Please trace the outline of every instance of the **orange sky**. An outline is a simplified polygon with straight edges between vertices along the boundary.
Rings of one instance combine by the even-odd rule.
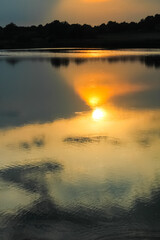
[[[140,0],[142,1],[134,0],[80,0],[61,0],[57,5],[55,9],[54,14],[57,19],[66,20],[70,22],[86,23],[94,25],[103,23],[104,22],[108,22],[109,20],[124,21],[138,21],[142,18],[148,15],[153,15],[160,12],[160,1],[154,0]]]
[[[155,15],[156,13],[160,13],[160,0],[44,0],[7,0],[1,0],[0,15],[0,25],[5,25],[11,22],[13,22],[19,25],[23,25],[44,24],[52,21],[56,19],[63,21],[67,21],[70,23],[87,23],[93,25],[97,25],[110,20],[121,22],[122,21],[138,21],[143,18],[149,15]]]

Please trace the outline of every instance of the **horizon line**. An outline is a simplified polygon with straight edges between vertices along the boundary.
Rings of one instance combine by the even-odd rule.
[[[141,20],[135,21],[123,21],[119,22],[121,21],[110,20],[107,22],[106,23],[104,22],[100,24],[96,25],[94,25],[86,23],[82,24],[77,22],[73,23],[69,23],[69,22],[65,20],[61,21],[57,19],[54,20],[50,22],[43,24],[41,23],[37,25],[38,24],[28,25],[18,25],[12,21],[7,24],[4,26],[2,26],[0,25],[1,28],[5,28],[7,26],[11,24],[13,24],[18,27],[34,27],[32,26],[36,27],[43,26],[43,27],[56,21],[60,22],[61,23],[66,23],[70,25],[79,25],[83,26],[86,25],[90,26],[94,28],[95,27],[100,26],[104,24],[106,25],[110,22],[115,22],[119,24],[125,23],[127,24],[134,23],[138,24],[139,23],[143,20],[144,20],[149,17],[156,17],[158,14],[160,17],[160,13],[156,13],[155,15],[149,15],[144,18],[139,19]]]

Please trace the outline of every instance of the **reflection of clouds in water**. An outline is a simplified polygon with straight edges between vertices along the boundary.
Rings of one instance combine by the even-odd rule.
[[[35,213],[29,213],[32,211],[28,210],[33,207],[34,204],[39,203],[43,203],[44,199],[48,199],[49,198],[47,186],[46,181],[46,177],[48,173],[54,174],[60,172],[63,168],[61,164],[56,163],[51,159],[42,159],[40,164],[35,164],[31,165],[15,166],[0,170],[0,179],[2,179],[0,183],[1,189],[4,184],[5,188],[3,191],[3,196],[0,200],[0,210],[1,214],[0,221],[3,227],[2,230],[0,228],[0,235],[5,236],[9,234],[8,238],[11,239],[12,235],[9,230],[15,231],[16,227],[20,224],[24,223],[25,219],[28,224],[30,223],[26,216],[30,215],[30,220],[35,220],[36,214],[40,214],[40,212],[47,211],[42,207],[46,208],[41,204],[40,208],[35,209]],[[54,199],[51,204],[53,209],[54,203]],[[8,186],[8,183],[12,184],[12,187]],[[19,223],[18,221],[19,217],[21,219]],[[5,200],[5,197],[9,198]],[[7,229],[5,232],[5,227]]]
[[[125,211],[129,212],[134,206],[136,202],[140,199],[147,202],[149,204],[152,199],[152,191],[158,191],[159,187],[159,180],[160,176],[156,175],[151,181],[138,173],[134,175],[128,176],[118,176],[114,171],[111,173],[106,173],[106,181],[102,182],[94,181],[90,181],[90,179],[83,177],[78,182],[74,183],[70,182],[71,183],[63,182],[64,181],[57,182],[54,189],[52,189],[52,182],[50,182],[50,186],[51,195],[54,196],[55,201],[58,205],[62,206],[66,209],[76,211],[77,208],[92,209],[90,210],[96,212],[103,211],[105,217],[116,217],[115,208],[120,212]],[[153,182],[157,185],[153,188]]]
[[[30,192],[29,195],[24,188],[17,188],[17,186],[12,184],[9,184],[5,179],[1,178],[1,173],[0,176],[0,190],[1,194],[0,201],[0,221],[2,216],[4,218],[9,214],[13,214],[13,215],[21,209],[26,208],[33,203],[33,201],[37,200],[39,197],[39,195],[34,192]]]
[[[137,224],[141,230],[143,225],[143,236],[146,236],[148,230],[152,227],[151,223],[157,221],[157,226],[154,225],[158,230],[160,217],[159,200],[159,192],[157,187],[154,191],[148,180],[138,174],[133,178],[125,178],[124,176],[119,179],[113,174],[107,176],[107,180],[102,183],[96,182],[90,182],[89,179],[83,179],[76,183],[69,183],[62,180],[61,176],[54,178],[54,173],[61,170],[61,166],[56,163],[51,164],[51,161],[45,164],[35,165],[29,165],[5,169],[0,172],[2,179],[7,182],[11,182],[23,189],[33,193],[39,193],[41,197],[33,202],[27,209],[22,209],[18,211],[16,216],[8,214],[9,219],[3,229],[5,237],[8,233],[9,238],[14,240],[19,239],[39,239],[40,236],[47,240],[50,232],[53,237],[53,233],[57,234],[54,239],[60,239],[61,234],[58,234],[59,230],[65,230],[70,239],[75,239],[75,230],[81,231],[76,238],[82,237],[82,230],[85,234],[84,239],[96,239],[102,234],[105,240],[109,236],[116,237],[116,233],[113,229],[118,227],[119,237],[126,236],[126,229],[122,228],[127,224],[128,228],[140,237],[140,235]],[[160,176],[155,176],[158,182]],[[101,232],[97,231],[97,226]],[[92,231],[89,230],[92,225]],[[154,206],[152,203],[154,200]],[[5,226],[7,231],[5,232]]]
[[[0,93],[0,127],[16,126],[36,122],[41,122],[52,121],[59,118],[65,118],[73,116],[74,112],[88,110],[88,108],[84,102],[85,99],[88,105],[111,103],[117,107],[128,108],[151,108],[159,108],[159,80],[157,80],[157,74],[154,69],[151,69],[152,74],[150,75],[143,72],[133,78],[128,77],[123,76],[123,68],[121,65],[121,70],[122,72],[117,80],[114,77],[111,70],[110,74],[102,68],[101,72],[93,71],[94,64],[91,70],[87,68],[90,63],[96,64],[100,62],[106,64],[118,66],[119,63],[124,63],[124,68],[127,63],[141,63],[147,66],[155,66],[155,68],[159,67],[160,58],[159,55],[119,56],[97,57],[47,57],[43,56],[39,57],[33,54],[32,58],[30,57],[16,57],[0,58],[0,64],[2,65],[1,78],[0,82],[2,87]],[[61,66],[65,66],[66,71],[72,67],[71,63],[75,63],[77,67],[81,65],[73,79],[79,78],[79,83],[72,81],[71,84],[66,83],[62,78],[71,78],[64,72],[61,77],[61,72],[53,71],[49,68],[48,61],[56,68],[60,68]],[[9,70],[7,65],[8,63],[14,67]],[[86,75],[81,73],[82,64]],[[89,102],[96,98],[97,103],[91,103]],[[74,91],[75,84],[77,84],[76,89],[77,95]],[[156,79],[151,81],[151,77]],[[61,54],[61,52],[57,52],[56,54]],[[82,55],[88,54],[84,52]],[[34,81],[32,81],[33,75],[34,77]],[[29,64],[33,62],[35,64]]]
[[[105,136],[94,136],[90,137],[82,136],[78,137],[79,136],[75,137],[68,137],[63,140],[65,142],[71,144],[77,144],[77,145],[92,143],[99,143],[104,141],[104,142],[115,145],[120,145],[121,143],[120,139],[118,138],[111,137]]]
[[[155,129],[151,129],[138,131],[136,134],[137,136],[136,140],[137,138],[137,143],[141,145],[143,147],[149,147],[153,146],[153,145],[156,141],[160,141],[160,129],[159,128]]]
[[[155,108],[159,108],[159,77],[157,69],[147,69],[140,67],[138,63],[142,63],[142,65],[145,61],[148,67],[149,64],[157,67],[160,60],[160,57],[151,55],[152,56],[130,56],[110,56],[105,58],[101,58],[102,62],[101,63],[96,60],[90,59],[88,59],[86,64],[82,65],[78,68],[72,68],[71,72],[69,68],[62,69],[60,73],[66,80],[75,90],[81,98],[85,101],[87,105],[93,108],[98,107],[105,105],[112,105],[119,108],[125,108],[129,109],[133,108],[137,109],[141,108],[142,109],[148,108],[149,109]],[[154,82],[150,80],[154,78]]]
[[[131,239],[136,238],[151,239],[159,235],[160,211],[159,191],[160,187],[159,162],[159,110],[142,111],[146,108],[158,108],[158,91],[157,87],[159,83],[157,70],[148,68],[155,76],[155,81],[150,81],[150,75],[145,83],[147,73],[139,72],[139,79],[142,75],[141,82],[149,85],[149,89],[144,93],[131,93],[112,99],[116,106],[122,107],[122,112],[114,109],[113,114],[108,107],[108,118],[101,123],[94,122],[91,118],[91,113],[87,112],[71,119],[60,120],[53,123],[40,125],[36,124],[9,130],[1,131],[0,145],[5,146],[2,152],[3,168],[0,172],[0,185],[7,189],[5,195],[13,201],[17,198],[23,199],[12,206],[12,210],[3,215],[6,224],[0,233],[0,237],[11,240],[23,239],[53,239],[58,240],[66,237],[71,240],[80,239],[92,240],[103,239]],[[33,86],[33,96],[31,93],[30,110],[24,109],[32,123],[35,108],[39,106],[39,113],[48,107],[44,121],[48,118],[48,114],[57,104],[57,100],[62,101],[62,112],[67,114],[71,112],[65,107],[73,100],[72,95],[69,102],[63,98],[63,93],[70,97],[70,88],[62,85],[60,76],[54,80],[58,71],[54,69],[44,60],[43,64],[48,68],[55,71],[49,81],[43,77],[34,81],[29,79],[24,88],[28,85],[28,90]],[[8,75],[7,87],[5,81],[1,80],[3,89],[8,88],[8,94],[5,102],[7,109],[2,109],[3,118],[8,116],[8,120],[20,117],[22,113],[21,108],[9,111],[9,107],[20,104],[18,100],[24,98],[25,91],[17,97],[15,103],[11,105],[11,100],[15,98],[16,94],[20,94],[17,89],[12,96],[12,90],[18,86],[22,90],[21,82],[11,81]],[[57,89],[57,85],[59,90],[55,98],[49,97],[43,107],[43,100],[50,87]],[[65,70],[70,70],[67,59],[60,60],[52,59],[52,63],[57,68],[63,65]],[[15,75],[20,78],[21,64],[26,68],[29,63],[21,61],[16,65],[13,60]],[[40,80],[40,88],[45,88],[45,84],[49,86],[42,97],[40,92],[34,96]],[[71,110],[79,111],[79,99]],[[139,111],[126,111],[129,106],[139,108]],[[82,68],[83,64],[75,65],[76,71]],[[55,163],[53,159],[45,159],[54,156],[60,163]],[[92,64],[92,69],[98,62],[86,60]],[[40,163],[31,163],[38,160],[42,159]],[[34,100],[40,98],[39,105]],[[157,90],[155,99],[151,98]],[[123,107],[123,100],[128,107]],[[41,119],[41,115],[37,115],[37,119]],[[5,207],[11,203],[6,201]],[[52,86],[51,81],[57,81]],[[131,101],[137,97],[137,102]],[[27,106],[23,102],[21,107]],[[70,64],[76,61],[71,59]],[[139,81],[135,78],[130,81]],[[126,68],[124,63],[124,69],[126,75]],[[51,91],[50,96],[56,92]],[[31,158],[37,156],[35,161]],[[5,64],[2,60],[0,64]],[[27,165],[21,165],[27,162]],[[130,60],[125,60],[130,63]]]
[[[0,62],[1,65],[3,65],[1,73],[1,77],[0,82],[1,86],[0,95],[0,128],[6,127],[17,126],[27,124],[40,122],[41,123],[45,122],[52,121],[59,118],[64,118],[73,116],[76,111],[83,111],[88,109],[83,102],[71,88],[71,87],[67,85],[57,73],[52,71],[52,68],[43,62],[38,62],[36,61],[33,65],[31,61],[27,62],[20,61],[20,65],[16,65],[14,69],[12,68],[8,69],[8,65],[4,62]]]
[[[104,213],[113,217],[115,213],[114,209],[117,205],[120,211],[124,209],[128,211],[132,208],[138,199],[144,199],[148,202],[150,200],[153,189],[153,183],[157,185],[154,186],[155,192],[159,186],[159,175],[155,174],[153,176],[144,171],[142,175],[140,169],[136,174],[136,169],[132,170],[132,162],[131,166],[125,167],[129,174],[125,174],[125,169],[114,166],[105,169],[106,176],[103,180],[94,180],[87,175],[77,175],[78,179],[75,181],[70,180],[69,182],[64,179],[62,169],[62,164],[54,163],[52,159],[50,160],[45,160],[44,164],[43,161],[39,164],[10,167],[0,171],[0,177],[6,182],[10,182],[19,188],[28,192],[40,194],[40,197],[46,199],[51,198],[60,206],[66,209],[69,208],[69,211],[76,211],[76,208],[91,208],[94,212],[94,209],[98,211],[103,209]],[[97,137],[92,141],[104,141],[109,138],[103,137]],[[59,172],[62,173],[55,178],[54,173]],[[85,138],[84,138],[85,143],[89,141]],[[90,162],[90,164],[95,164],[94,162]],[[74,141],[78,141],[76,137]]]
[[[21,188],[28,191],[35,193],[39,193],[42,194],[46,193],[45,179],[44,176],[47,172],[51,172],[53,173],[62,170],[62,166],[60,164],[56,163],[53,162],[51,158],[50,162],[47,162],[45,159],[45,163],[35,164],[37,165],[32,165],[16,166],[1,170],[0,171],[0,177],[4,180],[8,182],[10,182],[17,185]]]
[[[143,91],[132,93],[127,94],[118,96],[113,96],[112,99],[110,99],[111,102],[118,107],[128,108],[133,109],[157,109],[155,108],[159,109],[160,107],[160,89],[157,89],[157,87],[153,85],[153,89]]]
[[[45,146],[46,142],[45,141],[45,137],[43,136],[39,136],[41,137],[36,137],[30,142],[25,142],[27,141],[22,142],[19,144],[20,148],[27,150],[32,148],[33,146],[33,148],[36,147],[41,148]]]

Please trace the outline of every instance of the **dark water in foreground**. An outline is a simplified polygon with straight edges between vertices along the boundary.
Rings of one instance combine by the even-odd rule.
[[[135,51],[75,50],[64,50],[55,50],[19,51],[0,52],[0,193],[0,240],[78,240],[135,239],[160,239],[160,233],[160,78],[160,51]]]

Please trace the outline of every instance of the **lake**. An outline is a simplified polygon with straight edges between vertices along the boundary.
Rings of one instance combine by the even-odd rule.
[[[113,50],[91,49],[30,49],[26,50],[0,50],[0,240],[68,240],[145,239],[159,239],[160,235],[160,81],[160,50]]]

